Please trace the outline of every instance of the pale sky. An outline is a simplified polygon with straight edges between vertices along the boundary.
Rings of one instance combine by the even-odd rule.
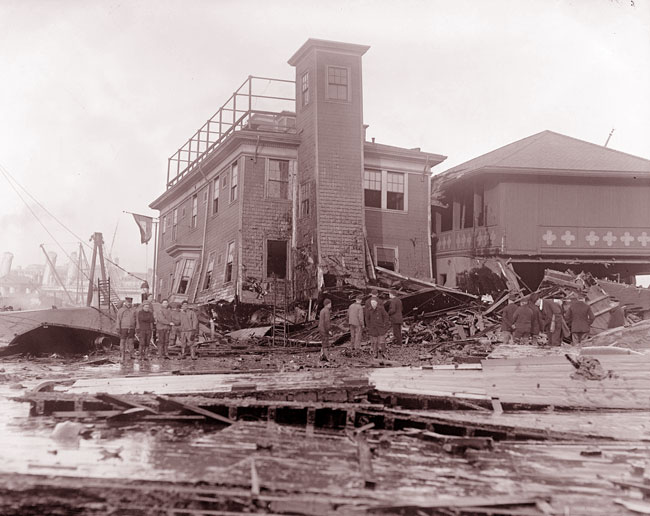
[[[123,210],[157,216],[147,205],[164,191],[167,160],[217,109],[248,75],[294,79],[287,60],[309,37],[370,45],[364,60],[364,121],[378,142],[447,155],[448,159],[433,170],[439,172],[506,144],[547,129],[602,145],[613,127],[615,131],[608,147],[650,159],[650,0],[437,0],[417,1],[357,0],[299,1],[199,0],[187,1],[0,0],[0,164],[55,215],[85,240],[95,231],[103,232],[108,248],[116,233],[112,255],[133,272],[153,265],[153,241],[147,250],[140,244],[137,226]],[[0,175],[0,252],[12,251],[15,265],[44,262],[39,243],[67,259]],[[47,216],[43,221],[68,253],[75,250],[75,239]]]

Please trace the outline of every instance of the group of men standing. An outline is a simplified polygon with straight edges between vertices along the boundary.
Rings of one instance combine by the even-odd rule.
[[[170,359],[169,352],[169,345],[175,345],[179,339],[181,348],[181,358],[185,357],[187,347],[192,359],[197,359],[197,355],[199,322],[196,313],[190,309],[187,301],[170,305],[168,301],[164,300],[160,303],[153,303],[147,300],[137,307],[133,307],[133,301],[132,297],[126,297],[122,305],[117,312],[116,329],[120,337],[120,353],[122,363],[134,359],[134,340],[136,336],[139,344],[139,360],[148,360],[150,352],[150,345],[155,342],[158,349],[158,358],[163,359]]]
[[[403,320],[402,303],[393,291],[389,293],[389,299],[385,304],[381,301],[377,290],[372,290],[369,299],[363,304],[363,295],[357,295],[354,302],[348,307],[348,321],[350,329],[352,350],[360,350],[363,331],[366,330],[371,344],[372,353],[375,358],[386,356],[386,335],[389,329],[392,329],[395,345],[402,346],[402,338],[401,329]],[[330,299],[325,299],[319,318],[319,330],[322,344],[320,360],[328,361],[329,338],[331,334],[331,303]]]
[[[508,304],[502,312],[501,332],[504,337],[503,342],[508,344],[513,340],[515,344],[528,343],[536,340],[536,336],[542,333],[546,334],[548,346],[560,346],[565,332],[570,332],[573,345],[579,345],[589,334],[591,326],[595,318],[590,306],[586,303],[584,294],[576,294],[564,310],[561,300],[545,299],[536,299],[534,295],[521,298],[517,304],[515,296],[510,296]]]

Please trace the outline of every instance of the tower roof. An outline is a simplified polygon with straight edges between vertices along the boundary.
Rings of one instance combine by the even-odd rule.
[[[309,38],[293,55],[287,62],[292,66],[296,66],[296,65],[304,55],[313,49],[322,49],[342,53],[346,53],[361,56],[371,47],[368,46],[334,41]]]

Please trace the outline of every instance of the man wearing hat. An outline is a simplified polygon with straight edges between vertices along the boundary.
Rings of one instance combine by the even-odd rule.
[[[579,345],[585,337],[589,335],[591,325],[595,318],[591,307],[585,302],[586,296],[581,292],[571,303],[567,311],[566,318],[571,331],[572,344]]]
[[[185,350],[187,346],[189,346],[191,358],[195,361],[197,359],[196,350],[198,343],[198,337],[199,323],[197,315],[193,310],[189,309],[189,305],[187,301],[183,301],[181,305],[180,320],[181,357],[185,357]]]
[[[397,297],[394,291],[389,291],[388,312],[394,339],[396,346],[402,346],[402,333],[403,313],[402,315],[403,308],[401,299]]]
[[[117,319],[116,321],[117,331],[120,336],[120,350],[122,364],[126,361],[128,353],[128,358],[133,358],[133,343],[135,335],[136,319],[136,312],[132,305],[133,298],[129,297],[125,297],[124,303],[117,313]]]
[[[171,310],[167,299],[164,299],[159,307],[154,312],[154,317],[157,336],[158,352],[160,359],[169,359],[168,351],[170,331],[172,327]]]
[[[525,297],[520,300],[520,305],[514,313],[513,320],[513,324],[515,329],[514,334],[514,340],[516,344],[530,344],[530,340],[535,326],[537,326],[534,320],[536,315],[529,304],[529,298]]]
[[[326,298],[323,303],[323,307],[319,314],[319,330],[321,341],[321,350],[320,361],[328,361],[327,352],[329,345],[329,339],[331,331],[331,301]]]
[[[365,326],[364,315],[364,310],[362,304],[363,295],[357,295],[355,298],[355,302],[350,305],[348,309],[348,321],[350,329],[352,349],[358,350],[361,346],[361,337],[362,331]]]
[[[390,324],[389,317],[381,303],[379,303],[378,296],[373,295],[378,291],[374,290],[372,297],[368,300],[365,311],[365,323],[372,347],[372,351],[375,358],[378,358],[380,351],[383,357],[386,351],[385,339],[385,335]]]
[[[136,315],[137,327],[137,333],[139,344],[140,355],[140,360],[145,360],[148,358],[149,348],[153,332],[154,318],[152,311],[150,302],[146,301],[142,304],[142,309],[138,311]]]

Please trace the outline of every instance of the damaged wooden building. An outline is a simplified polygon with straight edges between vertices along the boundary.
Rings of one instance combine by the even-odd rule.
[[[650,160],[549,131],[544,131],[495,150],[452,168],[432,178],[432,205],[435,277],[438,282],[447,286],[462,286],[463,275],[484,265],[498,274],[507,261],[528,287],[536,289],[543,277],[545,269],[584,271],[598,277],[633,283],[636,275],[650,274]]]
[[[248,304],[314,298],[321,288],[346,282],[362,285],[373,264],[411,276],[432,278],[430,188],[431,168],[446,159],[441,155],[366,141],[362,92],[362,57],[370,47],[309,38],[288,61],[295,70],[295,81],[249,76],[239,88],[169,160],[166,191],[149,205],[160,213],[156,275],[156,298],[203,303],[237,299]]]

